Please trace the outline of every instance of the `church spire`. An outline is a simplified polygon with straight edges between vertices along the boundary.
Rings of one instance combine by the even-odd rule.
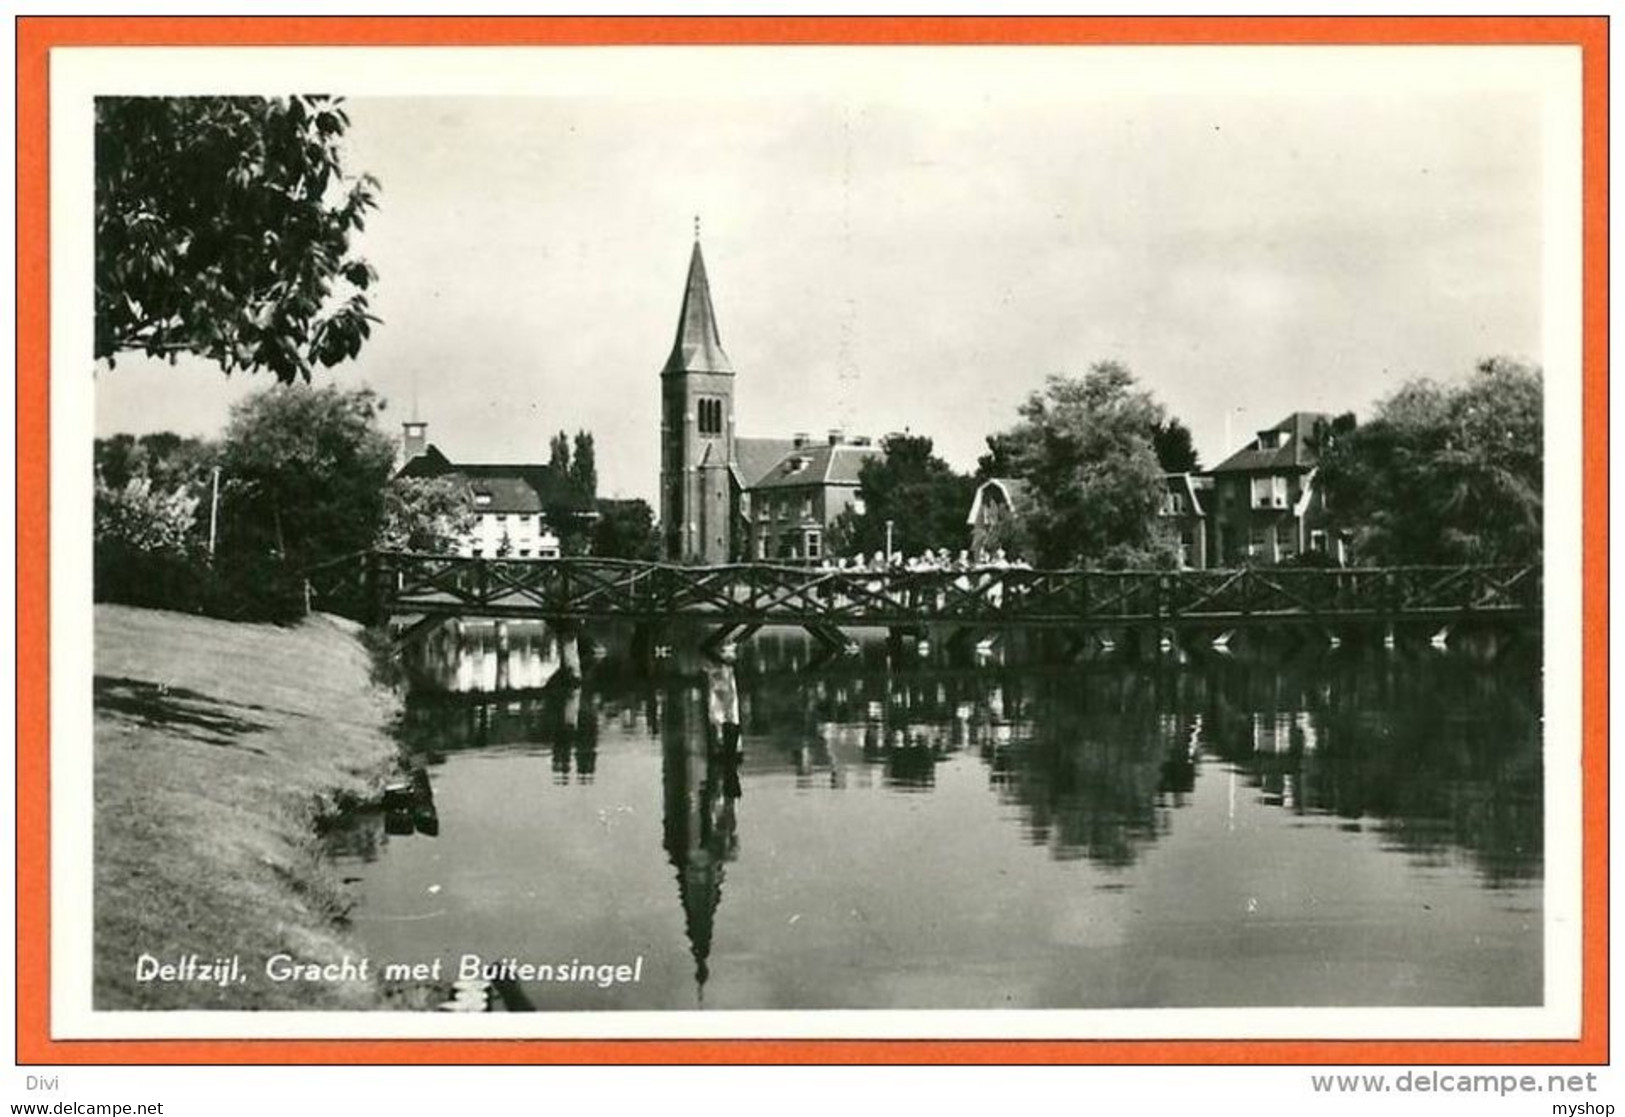
[[[680,375],[686,373],[711,373],[732,375],[734,370],[722,347],[713,309],[703,257],[698,237],[700,224],[696,216],[696,233],[674,346],[663,370],[663,375]]]

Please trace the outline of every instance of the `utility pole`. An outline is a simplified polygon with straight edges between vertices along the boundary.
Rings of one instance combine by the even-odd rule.
[[[218,465],[212,468],[212,490],[209,523],[208,554],[211,564],[215,556],[217,536],[217,525],[221,469]]]
[[[1232,428],[1232,419],[1234,415],[1245,412],[1247,409],[1242,405],[1225,410],[1225,444],[1221,453],[1221,461],[1228,457],[1235,449],[1233,441]]]
[[[886,560],[888,567],[893,562],[893,537],[894,521],[890,519],[886,520]]]

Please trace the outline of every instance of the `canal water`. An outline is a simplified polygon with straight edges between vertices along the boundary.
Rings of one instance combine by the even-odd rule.
[[[417,781],[388,811],[360,815],[332,835],[332,854],[352,890],[354,931],[377,961],[440,961],[445,979],[477,955],[493,1006],[510,1010],[1539,1005],[1542,997],[1542,779],[1538,656],[1503,653],[1493,665],[1429,649],[1282,649],[1154,664],[1068,663],[1013,636],[974,651],[875,639],[832,659],[798,632],[766,630],[741,647],[733,664],[705,659],[682,637],[639,666],[616,631],[599,632],[581,687],[563,685],[558,639],[543,627],[515,625],[500,643],[492,626],[445,627],[414,656],[405,734]]]

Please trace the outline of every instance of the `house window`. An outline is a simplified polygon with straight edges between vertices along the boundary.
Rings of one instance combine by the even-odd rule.
[[[478,559],[483,557],[483,548],[476,547],[471,549],[471,557]]]
[[[1251,529],[1248,554],[1254,556],[1264,556],[1268,554],[1273,542],[1273,533],[1272,526],[1260,525],[1255,524]]]
[[[505,523],[508,517],[506,513],[497,513],[495,516],[495,520],[500,523]]]
[[[810,559],[816,559],[821,557],[821,533],[817,531],[807,531],[805,542],[805,556]]]
[[[812,517],[813,503],[811,496],[802,497],[801,510],[801,515],[803,519],[809,519]]]
[[[860,491],[854,495],[851,505],[855,515],[861,516],[866,515],[866,503],[864,494]]]
[[[1287,478],[1283,476],[1259,476],[1252,479],[1251,483],[1252,503],[1254,508],[1286,508],[1288,504]]]
[[[518,556],[521,558],[529,558],[531,553],[529,548],[521,548],[518,552]]]
[[[489,493],[476,493],[474,498],[476,506],[481,507],[487,507],[491,502],[492,498]]]
[[[532,519],[532,514],[520,514],[518,518],[521,523],[529,523]]]
[[[698,400],[698,418],[699,432],[703,435],[718,435],[722,433],[723,423],[723,408],[721,399],[712,397],[703,397]]]
[[[1327,552],[1327,539],[1325,530],[1317,530],[1310,531],[1310,550],[1313,552],[1323,554]]]

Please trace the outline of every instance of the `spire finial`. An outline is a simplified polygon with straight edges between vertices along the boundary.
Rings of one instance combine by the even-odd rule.
[[[701,235],[701,218],[697,213],[694,217],[694,238],[696,242],[699,242]]]

